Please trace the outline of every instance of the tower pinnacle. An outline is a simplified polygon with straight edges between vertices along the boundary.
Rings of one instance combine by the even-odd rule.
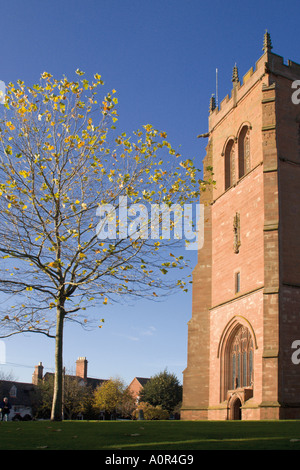
[[[270,34],[266,29],[266,31],[264,35],[263,51],[266,52],[270,52],[273,47],[272,44]]]
[[[238,69],[237,65],[235,63],[234,69],[233,67],[232,80],[233,83],[237,83],[239,82]]]
[[[216,107],[216,102],[215,97],[216,96],[212,95],[210,101],[209,107],[209,111],[210,113],[213,112]]]

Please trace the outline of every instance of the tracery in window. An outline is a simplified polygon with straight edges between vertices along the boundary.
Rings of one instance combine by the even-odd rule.
[[[231,346],[229,350],[229,355],[231,367],[229,369],[230,380],[229,382],[231,389],[253,386],[253,341],[249,331],[245,326],[240,326],[231,342]]]

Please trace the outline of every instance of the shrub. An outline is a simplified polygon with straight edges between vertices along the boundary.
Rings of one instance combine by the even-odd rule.
[[[160,405],[154,406],[150,404],[145,402],[141,402],[134,411],[133,414],[133,419],[138,419],[141,410],[143,413],[144,419],[149,420],[164,420],[169,419],[169,412],[163,409]]]

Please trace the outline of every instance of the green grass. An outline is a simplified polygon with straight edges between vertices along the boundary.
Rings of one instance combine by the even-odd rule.
[[[0,449],[13,450],[107,450],[111,451],[168,450],[282,450],[300,450],[300,421],[264,421],[260,422],[232,421],[202,421],[198,422],[184,421],[103,421],[99,422],[87,421],[66,421],[53,423],[49,421],[27,422],[0,422]]]

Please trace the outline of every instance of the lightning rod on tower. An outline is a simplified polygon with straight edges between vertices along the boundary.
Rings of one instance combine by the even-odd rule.
[[[216,105],[218,108],[218,68],[216,68]]]

